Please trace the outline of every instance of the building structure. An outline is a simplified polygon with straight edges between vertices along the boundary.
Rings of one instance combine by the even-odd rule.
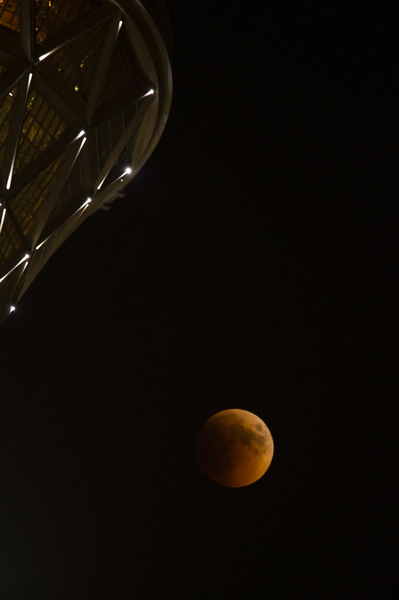
[[[172,83],[170,62],[171,48],[171,30],[166,9],[161,0],[0,0],[0,324],[7,317],[50,257],[81,223],[97,210],[108,208],[149,158],[165,127],[171,103]]]

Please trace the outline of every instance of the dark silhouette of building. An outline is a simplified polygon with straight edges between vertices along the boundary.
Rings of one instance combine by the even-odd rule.
[[[167,12],[161,0],[0,0],[0,323],[7,317],[52,254],[83,221],[100,208],[105,209],[119,196],[153,151],[165,127],[171,103],[172,87],[170,62],[171,30]]]

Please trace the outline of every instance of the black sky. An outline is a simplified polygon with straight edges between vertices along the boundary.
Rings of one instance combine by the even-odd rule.
[[[169,122],[157,149],[121,199],[83,224],[48,263],[0,331],[1,433],[0,587],[2,599],[153,598],[394,598],[398,562],[394,547],[397,413],[393,384],[396,310],[393,269],[397,253],[397,203],[390,199],[397,180],[397,162],[391,151],[395,134],[391,18],[379,5],[344,12],[337,7],[300,5],[295,9],[258,2],[247,5],[172,2],[175,42],[173,65],[174,95]],[[210,483],[199,470],[194,457],[195,437],[203,422],[216,412],[233,406],[257,413],[268,424],[275,441],[275,457],[265,477],[247,488],[232,490]]]

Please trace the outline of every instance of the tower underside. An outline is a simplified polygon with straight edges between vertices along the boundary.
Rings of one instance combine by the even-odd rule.
[[[168,118],[172,92],[171,68],[166,44],[170,38],[166,13],[161,2],[155,1],[122,0],[118,2],[102,0],[4,0],[0,4],[0,323],[6,318],[52,254],[83,221],[100,208],[106,208],[117,198],[149,157],[158,142]]]

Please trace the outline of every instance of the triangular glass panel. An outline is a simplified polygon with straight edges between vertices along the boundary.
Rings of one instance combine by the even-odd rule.
[[[53,53],[48,59],[54,67],[80,96],[87,102],[93,84],[98,64],[101,57],[101,53],[106,37],[109,26],[109,23],[101,25],[67,45],[57,52]]]
[[[106,76],[105,76],[98,104],[98,107],[108,104],[118,98],[124,96],[130,97],[132,101],[139,96],[139,90],[143,89],[147,81],[147,79],[142,70],[138,60],[124,28],[123,27],[119,33],[114,52]]]
[[[35,177],[16,194],[9,202],[11,208],[18,224],[26,239],[29,239],[35,228],[48,198],[57,180],[56,178],[59,170],[67,157],[63,154],[46,167],[39,175]]]
[[[87,166],[82,159],[82,153],[77,158],[60,193],[57,198],[57,201],[49,217],[45,226],[41,237],[45,238],[52,233],[72,216],[82,205],[87,196],[84,195],[85,189],[83,178],[83,172]]]
[[[29,94],[20,138],[18,144],[18,149],[15,162],[14,177],[22,173],[41,155],[58,140],[67,127],[67,123],[50,103],[33,87]]]
[[[136,116],[138,109],[138,103],[134,103],[125,110],[115,113],[109,118],[99,123],[96,128],[96,133],[98,148],[98,162],[100,170],[103,168],[109,157],[130,125],[132,121]],[[133,133],[132,137],[125,148],[126,152],[122,151],[123,157],[122,162],[128,160],[134,146],[138,131],[142,125],[138,120],[136,129]]]
[[[0,235],[0,268],[5,264],[23,248],[24,244],[23,238],[18,231],[11,217],[10,210],[0,207],[0,222],[2,225]]]
[[[36,0],[36,40],[37,44],[43,43],[49,36],[53,35],[81,17],[92,10],[102,2],[97,1],[82,0]]]

